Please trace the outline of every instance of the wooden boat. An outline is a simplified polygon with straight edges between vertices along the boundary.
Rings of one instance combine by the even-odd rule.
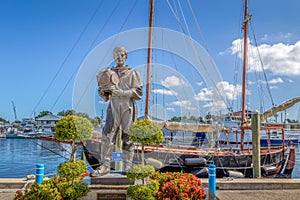
[[[251,129],[245,116],[245,112],[246,74],[247,34],[248,22],[250,19],[248,12],[248,1],[245,0],[245,9],[243,26],[244,32],[244,51],[243,74],[243,87],[242,110],[242,122],[241,126],[237,127],[241,132],[241,138],[240,145],[234,148],[230,146],[223,148],[214,144],[210,144],[207,146],[187,146],[177,145],[167,141],[166,143],[159,145],[145,146],[145,162],[154,166],[157,170],[164,171],[183,171],[195,174],[199,177],[208,177],[208,165],[212,163],[216,165],[217,173],[217,177],[231,176],[238,177],[253,177],[253,148],[244,148],[244,132]],[[290,176],[293,170],[295,158],[295,152],[293,148],[282,143],[282,145],[277,147],[268,147],[260,148],[261,172],[261,176]],[[231,127],[224,127],[205,124],[206,125],[198,124],[194,125],[177,122],[168,122],[152,120],[162,128],[176,131],[179,130],[185,130],[195,132],[206,132],[208,136],[221,132],[229,132]],[[83,141],[84,152],[87,160],[94,169],[101,165],[101,149],[105,148],[100,137],[96,137],[87,141]],[[153,4],[154,0],[151,0],[150,12],[148,50],[148,59],[147,72],[150,72],[151,60],[151,39]],[[147,74],[145,116],[149,116],[148,113],[150,90],[150,73]],[[135,143],[135,148],[134,163],[141,163],[141,146]],[[262,127],[262,129],[272,129],[275,127]],[[266,118],[266,115],[261,116]]]

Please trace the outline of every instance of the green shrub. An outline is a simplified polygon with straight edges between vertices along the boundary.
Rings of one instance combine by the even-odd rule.
[[[155,172],[155,170],[153,166],[152,165],[148,165],[136,164],[138,165],[133,165],[126,173],[126,175],[129,180],[133,180],[133,181],[146,178],[147,177],[152,176]]]
[[[39,199],[48,200],[61,200],[61,195],[58,190],[59,189],[55,187],[54,188],[52,183],[47,181],[44,181],[42,185],[41,183],[40,185],[35,182],[31,184],[30,189],[23,192],[21,192],[19,191],[14,198],[16,200],[41,200]]]
[[[86,140],[91,138],[93,133],[93,126],[91,122],[87,119],[79,116],[73,115],[68,115],[68,116],[61,118],[56,124],[54,137],[59,140],[61,141],[68,140],[74,140],[72,141],[79,140]]]
[[[75,140],[81,140],[88,139],[92,136],[93,132],[93,126],[90,121],[80,116],[68,115],[57,122],[55,129],[55,133],[54,137],[61,141],[68,140],[72,140],[72,153],[70,161],[63,163],[58,166],[58,170],[59,176],[55,176],[48,180],[44,180],[41,185],[34,183],[31,185],[29,190],[25,190],[24,192],[18,191],[14,199],[19,200],[74,200],[82,197],[87,195],[90,190],[88,184],[82,180],[82,179],[89,174],[85,173],[87,169],[85,161],[80,160],[76,160],[76,151]]]
[[[127,190],[127,196],[133,199],[138,200],[154,200],[157,195],[158,187],[158,181],[153,181],[147,184],[146,185],[145,178],[151,176],[155,173],[155,168],[151,165],[144,165],[144,145],[158,144],[164,141],[163,134],[160,128],[154,123],[149,120],[138,120],[131,125],[128,130],[128,134],[131,141],[141,143],[142,149],[142,164],[135,165],[130,168],[126,173],[128,180],[137,180],[142,179],[144,184],[142,185],[136,185],[130,186]]]
[[[63,200],[74,200],[82,197],[87,195],[90,190],[88,184],[82,180],[77,181],[73,183],[72,182],[67,180],[66,178],[57,176],[53,176],[50,180],[45,180],[40,184],[35,183],[31,184],[30,189],[23,192],[18,192],[14,199],[17,200]]]
[[[153,143],[159,144],[163,142],[164,140],[162,130],[154,123],[149,120],[137,120],[129,127],[128,132],[131,141],[138,142],[145,144],[146,145],[151,144],[155,144]]]
[[[87,119],[79,116],[73,115],[69,115],[67,116],[62,118],[56,123],[55,130],[54,138],[59,140],[60,141],[71,140],[72,142],[71,147],[72,145],[72,151],[70,161],[75,161],[76,157],[76,150],[75,141],[78,140],[86,140],[91,138],[93,134],[94,131],[92,123]]]
[[[81,175],[85,173],[87,169],[85,161],[81,160],[76,160],[73,162],[68,161],[64,163],[63,163],[58,166],[58,172],[59,176],[64,177],[68,180],[73,180],[77,178],[80,178]]]
[[[126,195],[132,199],[137,200],[154,200],[156,199],[156,195],[159,187],[158,184],[158,182],[152,182],[148,185],[136,185],[130,186],[128,187]]]

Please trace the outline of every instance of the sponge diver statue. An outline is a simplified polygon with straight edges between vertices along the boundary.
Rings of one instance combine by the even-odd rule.
[[[137,118],[137,106],[134,100],[140,100],[142,97],[142,82],[139,73],[125,64],[128,54],[127,50],[123,47],[116,47],[113,51],[113,56],[117,66],[110,68],[105,68],[100,71],[97,77],[98,85],[98,93],[105,101],[109,101],[106,116],[106,120],[103,129],[103,135],[105,135],[104,146],[101,158],[102,158],[102,165],[101,165],[91,173],[91,176],[101,176],[110,173],[112,157],[112,152],[114,151],[117,135],[121,133],[122,135],[123,162],[124,170],[126,171],[131,167],[134,154],[134,146],[132,141],[130,141],[128,134],[128,128]]]

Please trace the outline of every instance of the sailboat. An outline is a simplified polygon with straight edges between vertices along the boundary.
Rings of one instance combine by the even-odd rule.
[[[144,147],[145,162],[154,166],[157,170],[164,171],[182,171],[195,174],[199,177],[208,177],[208,165],[212,163],[216,165],[216,173],[217,177],[231,176],[242,177],[253,177],[253,151],[251,147],[244,148],[244,132],[251,129],[245,116],[245,106],[242,106],[242,125],[236,128],[242,131],[241,145],[234,148],[230,146],[226,148],[215,147],[215,145],[209,145],[208,147],[198,146],[186,146],[169,142],[158,145],[149,145]],[[153,30],[152,20],[154,0],[150,0],[150,15],[149,24],[147,77],[146,90],[146,100],[145,117],[156,123],[162,128],[174,131],[187,131],[195,133],[198,132],[204,132],[208,135],[212,133],[221,131],[226,132],[230,131],[231,127],[229,128],[211,124],[197,124],[163,121],[154,119],[148,114],[149,106],[150,87],[151,58],[152,28]],[[261,172],[262,176],[290,176],[294,167],[295,151],[283,143],[282,146],[272,147],[260,148]],[[83,142],[85,157],[94,170],[101,164],[101,137],[95,137],[90,140]],[[248,10],[248,1],[245,0],[244,29],[244,55],[243,90],[244,95],[246,92],[246,70],[247,28],[249,19]],[[135,144],[135,152],[134,159],[135,163],[141,163],[141,154],[142,148],[139,144]],[[263,129],[275,128],[282,131],[281,127],[264,127]],[[243,95],[242,105],[245,105],[245,97]]]

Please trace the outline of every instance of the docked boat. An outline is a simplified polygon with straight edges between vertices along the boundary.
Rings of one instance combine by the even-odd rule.
[[[246,83],[245,76],[243,76],[243,91],[241,119],[241,123],[234,127],[226,127],[218,123],[204,124],[193,124],[182,122],[175,122],[151,120],[162,128],[173,132],[173,139],[176,138],[176,133],[182,131],[187,131],[195,133],[206,133],[209,142],[201,146],[177,144],[169,139],[165,143],[158,145],[152,145],[144,146],[145,156],[143,161],[154,166],[157,170],[164,171],[183,171],[197,175],[199,177],[208,177],[208,165],[212,163],[216,165],[217,177],[231,176],[238,177],[253,177],[253,159],[255,149],[244,146],[245,142],[244,138],[246,132],[251,132],[251,126],[249,126],[249,120],[246,116],[245,105]],[[295,157],[295,151],[293,147],[281,143],[281,146],[275,146],[261,147],[258,151],[260,152],[261,168],[261,175],[265,177],[270,176],[289,176],[293,172]],[[84,149],[84,153],[87,160],[93,169],[96,169],[101,163],[103,157],[101,149],[105,148],[102,142],[102,138],[94,137],[90,140],[86,141],[82,141]],[[233,130],[240,133],[240,145],[233,147],[231,145],[225,146],[220,146],[215,138],[222,132],[227,134]],[[248,13],[248,1],[245,0],[244,7],[244,19],[243,23],[244,37],[244,52],[243,73],[246,73],[247,33],[248,23],[251,17]],[[153,29],[151,21],[153,12],[153,7],[154,1],[150,0],[150,13],[148,43],[148,53],[152,50],[151,44],[152,30]],[[136,142],[135,146],[134,163],[142,163],[141,157],[142,146]],[[261,127],[261,129],[269,131],[276,130],[281,131],[283,127]],[[147,79],[146,97],[150,95],[150,79]],[[147,72],[151,72],[150,68],[151,66],[151,59],[148,59]],[[198,60],[211,60],[206,57],[199,56]],[[147,107],[149,106],[145,105],[145,116],[149,116]],[[156,38],[164,38],[164,42],[173,42],[162,36]],[[203,48],[201,53],[207,57],[208,53],[203,53]],[[189,43],[184,47],[186,48],[193,43]],[[146,104],[150,101],[146,98]],[[191,49],[197,48],[192,45]],[[151,57],[151,52],[147,55]],[[263,114],[261,119],[266,116]],[[115,168],[112,162],[112,168]],[[147,74],[147,77],[151,75]],[[188,40],[188,38],[183,39]]]
[[[262,123],[261,126],[278,126],[283,127],[283,136],[281,131],[274,130],[270,132],[271,131],[264,130],[260,133],[261,137],[261,144],[262,146],[273,145],[281,145],[283,139],[286,145],[292,144],[296,145],[299,143],[300,135],[300,131],[298,130],[293,130],[289,129],[285,123]],[[241,131],[237,128],[242,125],[240,114],[232,113],[231,114],[227,114],[224,118],[224,126],[232,128],[230,133],[222,132],[220,134],[220,140],[219,138],[220,143],[240,144],[241,138]],[[247,144],[252,144],[252,132],[248,130],[245,130],[244,135],[244,143]],[[281,105],[283,109],[287,109],[287,107],[285,107],[286,102],[282,103]],[[298,98],[295,98],[293,104],[293,105],[300,101],[299,100]],[[248,114],[249,118],[247,119],[251,119],[251,114]],[[254,112],[249,112],[252,113]]]
[[[287,145],[296,144],[296,146],[299,142],[298,138],[290,135],[285,134],[285,132],[284,131],[284,136],[282,132],[276,130],[262,135],[261,134],[260,142],[261,146],[270,146],[268,145],[274,146],[278,146],[282,145],[283,142],[281,141],[284,141],[284,144]],[[285,137],[288,136],[290,137]]]

